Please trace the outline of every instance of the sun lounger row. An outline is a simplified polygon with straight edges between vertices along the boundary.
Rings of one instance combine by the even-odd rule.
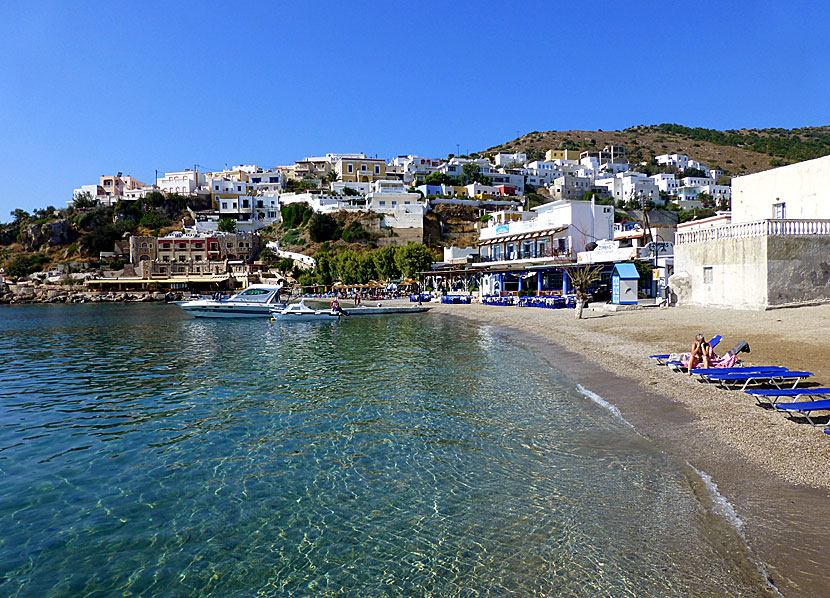
[[[727,368],[694,368],[689,373],[699,376],[701,382],[714,384],[726,389],[742,390],[753,397],[759,405],[765,405],[786,414],[793,419],[802,418],[812,425],[825,425],[824,432],[830,436],[830,387],[801,388],[797,387],[802,381],[815,376],[811,371],[793,370],[783,366],[744,366]],[[661,365],[669,365],[671,369],[678,371],[682,368],[682,362],[671,359],[671,354],[657,354],[649,356]],[[722,337],[716,336],[709,342],[714,347]],[[816,411],[823,415],[815,415]]]

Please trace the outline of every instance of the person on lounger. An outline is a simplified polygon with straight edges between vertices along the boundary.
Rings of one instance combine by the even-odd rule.
[[[699,364],[703,364],[703,368],[711,368],[711,362],[717,358],[711,346],[705,339],[704,334],[698,334],[690,355],[688,369],[688,375],[692,375],[691,370],[695,368]]]

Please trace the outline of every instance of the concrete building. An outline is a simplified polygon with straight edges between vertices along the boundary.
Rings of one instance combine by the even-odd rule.
[[[141,277],[201,274],[225,274],[230,272],[229,262],[251,263],[262,248],[262,239],[258,234],[244,233],[221,233],[209,234],[176,232],[159,238],[154,237],[130,236],[130,262]]]
[[[442,164],[441,160],[420,157],[415,155],[407,155],[405,156],[398,156],[392,159],[387,166],[387,174],[392,170],[400,175],[403,182],[409,185],[414,185],[422,182],[430,174],[437,171]]]
[[[512,165],[522,165],[526,162],[527,158],[526,154],[522,152],[510,153],[500,153],[495,154],[494,163],[497,167],[506,167]]]
[[[184,171],[170,172],[165,173],[163,177],[158,177],[156,181],[156,185],[161,192],[165,194],[173,194],[188,195],[195,194],[200,187],[205,184],[205,178],[204,174],[199,174],[196,170],[185,169]]]
[[[373,211],[380,213],[391,213],[399,206],[406,206],[418,204],[423,204],[420,193],[411,193],[407,191],[407,187],[400,181],[379,180],[374,182],[370,191],[366,196],[367,206]]]
[[[666,193],[670,195],[674,195],[676,191],[681,185],[674,174],[670,173],[660,173],[650,177],[654,182],[660,192]]]
[[[579,156],[580,152],[578,150],[562,149],[551,149],[546,151],[545,158],[546,161],[563,160],[572,160],[574,161],[579,160]]]
[[[372,182],[378,180],[386,179],[386,162],[382,159],[342,157],[337,160],[334,169],[340,181],[349,182]]]
[[[147,184],[138,180],[131,176],[124,176],[119,171],[115,176],[101,175],[99,185],[103,189],[104,195],[114,198],[123,197],[125,191],[129,190],[142,188],[147,186]]]
[[[562,265],[575,262],[578,252],[583,251],[589,243],[613,238],[613,207],[581,201],[556,201],[536,207],[532,212],[502,211],[494,213],[487,226],[480,229],[480,259],[487,263],[487,269],[480,274],[480,291],[483,296],[535,287],[536,293],[546,293],[558,288],[564,294],[568,287],[567,278],[562,271]]]
[[[590,191],[592,184],[592,180],[587,177],[580,177],[565,174],[554,180],[548,188],[552,197],[557,200],[564,200],[583,199],[586,192]]]
[[[733,179],[731,223],[716,225],[693,222],[678,226],[675,254],[676,272],[670,283],[682,304],[756,309],[830,301],[830,184],[830,156]]]

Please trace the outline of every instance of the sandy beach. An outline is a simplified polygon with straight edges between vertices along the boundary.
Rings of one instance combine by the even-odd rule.
[[[616,406],[627,421],[666,452],[684,458],[692,467],[711,476],[721,494],[732,504],[740,521],[737,526],[755,557],[763,563],[772,582],[785,596],[830,595],[826,572],[830,562],[830,469],[830,437],[819,428],[789,420],[782,414],[760,406],[746,393],[722,390],[658,366],[648,356],[652,354],[688,351],[697,333],[724,336],[718,352],[723,353],[741,340],[749,341],[751,354],[742,354],[744,364],[779,365],[815,372],[813,380],[821,386],[830,386],[830,364],[826,361],[830,344],[830,305],[756,312],[689,308],[654,308],[616,312],[586,310],[582,321],[575,320],[573,311],[474,305],[435,305],[432,314],[448,314],[499,328],[515,342],[528,347],[562,372]]]

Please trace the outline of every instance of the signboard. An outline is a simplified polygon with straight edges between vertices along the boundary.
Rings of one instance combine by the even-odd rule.
[[[620,300],[620,279],[617,275],[612,278],[612,304],[619,304]]]
[[[509,226],[507,225],[500,225],[496,227],[496,234],[507,233],[509,232]]]

